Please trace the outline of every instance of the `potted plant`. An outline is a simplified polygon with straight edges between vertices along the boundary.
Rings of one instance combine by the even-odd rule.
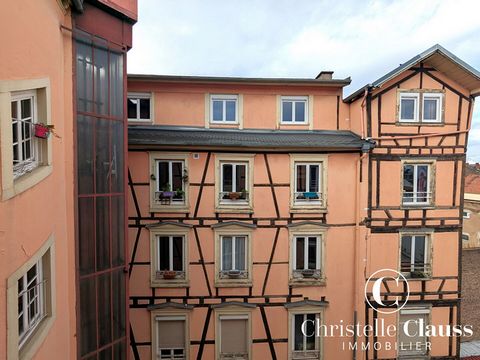
[[[244,188],[241,192],[241,196],[239,197],[243,200],[246,200],[247,198],[247,192]]]
[[[163,274],[163,278],[167,280],[170,280],[175,278],[176,276],[176,271],[164,271]]]
[[[177,189],[175,192],[175,196],[174,197],[178,199],[183,199],[184,197],[185,191],[181,189]]]
[[[172,189],[171,188],[170,184],[168,184],[163,187],[161,193],[160,191],[160,196],[163,198],[172,198],[174,196],[174,192],[170,190]]]
[[[233,200],[237,200],[241,197],[241,193],[239,192],[231,192],[227,195],[229,195],[229,199]]]
[[[312,277],[315,273],[315,270],[313,269],[305,269],[301,271],[303,277],[308,277],[308,278]]]
[[[227,273],[227,275],[231,278],[237,278],[241,275],[241,271],[239,270],[229,270]]]
[[[417,271],[413,271],[410,273],[410,277],[413,278],[425,278],[428,276],[422,271],[415,270]]]

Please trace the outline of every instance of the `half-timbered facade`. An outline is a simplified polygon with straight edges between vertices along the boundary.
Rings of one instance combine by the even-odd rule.
[[[304,337],[300,326],[307,320],[307,333],[314,331],[313,322],[323,325],[371,324],[382,315],[370,308],[364,298],[365,280],[378,269],[389,268],[401,272],[411,282],[409,306],[394,316],[384,316],[385,323],[401,324],[414,317],[429,323],[456,325],[459,321],[459,275],[463,197],[462,174],[475,91],[480,88],[480,74],[437,45],[382,78],[342,100],[342,90],[350,79],[332,79],[332,72],[323,72],[315,79],[268,79],[130,75],[128,81],[129,155],[129,212],[131,353],[134,359],[351,359],[389,359],[403,356],[457,358],[459,342],[453,336],[431,339],[431,348],[408,353],[397,350],[350,348],[352,341],[365,344],[389,340],[384,337],[354,335],[350,338],[335,332],[317,337]],[[386,303],[392,294],[387,280],[382,291]]]

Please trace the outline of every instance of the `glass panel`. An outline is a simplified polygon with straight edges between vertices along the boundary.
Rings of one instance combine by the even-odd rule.
[[[94,136],[94,124],[92,118],[80,115],[77,115],[77,147],[78,145],[77,157],[78,190],[80,194],[94,193],[94,187],[93,183],[94,177],[93,175],[94,171],[94,142],[93,144]]]
[[[413,200],[413,196],[414,186],[413,188],[414,180],[414,167],[411,165],[404,165],[403,178],[403,202],[412,202]]]
[[[417,201],[420,202],[427,202],[428,198],[427,187],[428,189],[428,166],[426,165],[418,165],[417,168]]]
[[[229,192],[233,191],[232,188],[233,166],[230,164],[223,164],[222,167],[223,171],[222,172],[223,174],[222,181],[223,187],[222,185],[223,192]]]
[[[110,192],[110,184],[109,179],[112,163],[110,160],[110,155],[109,132],[110,120],[96,119],[96,132],[95,136],[96,152],[95,160],[96,174],[96,193],[106,193]]]
[[[437,120],[437,106],[438,104],[437,99],[431,99],[425,98],[424,100],[423,113],[423,119],[426,120]]]
[[[412,236],[402,236],[401,251],[401,271],[408,272],[411,270],[411,246]]]
[[[219,100],[213,100],[212,107],[213,115],[212,113],[213,118],[212,116],[213,121],[222,121],[223,119],[223,101]]]
[[[139,101],[139,99],[129,98],[127,100],[127,106],[128,118],[131,119],[137,119],[137,104]]]
[[[76,77],[77,91],[76,93],[77,97],[77,110],[80,111],[93,112],[93,75],[92,52],[92,47],[78,41],[76,46],[77,56]]]
[[[173,237],[173,270],[179,271],[183,271],[183,243],[184,241],[182,236],[177,236]]]
[[[402,98],[401,101],[401,119],[404,120],[414,120],[415,118],[415,105],[416,99],[410,98]]]
[[[293,103],[290,101],[282,101],[282,122],[292,122],[293,120],[292,116],[293,110]]]
[[[123,192],[124,182],[124,158],[123,154],[124,150],[124,127],[123,122],[111,120],[110,122],[111,130],[111,140],[112,162],[110,174],[111,178],[111,192]]]
[[[112,341],[112,335],[111,322],[112,320],[111,315],[111,284],[110,280],[111,276],[111,273],[107,273],[99,276],[98,279],[98,285],[97,289],[98,293],[98,319],[99,341],[99,346],[103,346]]]
[[[109,86],[110,92],[110,114],[115,117],[122,118],[124,110],[123,109],[124,102],[123,101],[124,97],[123,88],[123,55],[110,52],[110,65],[109,69],[110,73],[110,82]]]
[[[159,239],[159,270],[163,271],[164,270],[170,270],[169,267],[169,237],[167,236],[161,236]]]
[[[246,165],[236,165],[236,190],[237,192],[241,192],[246,190]]]
[[[225,102],[226,106],[226,121],[230,121],[232,122],[236,121],[236,101],[234,100],[229,100]]]
[[[157,181],[158,187],[157,191],[169,191],[171,190],[171,186],[169,183],[169,162],[167,161],[159,161],[158,163],[157,161],[158,171],[158,177]]]
[[[150,120],[150,99],[140,99],[140,119]]]
[[[21,100],[21,118],[23,119],[30,118],[32,115],[31,103],[31,99],[23,99],[25,100]]]
[[[115,196],[111,198],[111,222],[112,244],[112,266],[119,266],[125,264],[125,244],[124,221],[124,204],[123,197],[119,196]]]
[[[296,192],[305,192],[306,190],[306,165],[297,165],[296,168]]]
[[[304,315],[302,314],[298,314],[294,315],[294,350],[304,350],[303,342],[304,336],[301,329],[302,329],[302,324],[304,320]]]
[[[308,269],[316,269],[317,249],[317,238],[315,237],[309,237],[308,240]]]
[[[94,57],[95,61],[94,74],[95,90],[94,94],[95,98],[95,111],[100,114],[104,115],[108,115],[108,81],[107,77],[108,65],[108,52],[105,50],[97,48],[94,48]]]
[[[110,265],[110,242],[109,219],[109,197],[96,197],[96,249],[97,267],[97,271],[107,269]]]
[[[295,102],[295,122],[305,122],[305,109],[306,103],[304,102]]]
[[[126,302],[126,295],[125,282],[127,274],[121,269],[112,273],[112,292],[113,296],[112,300],[113,318],[113,340],[115,340],[126,335],[126,318],[125,314]]]
[[[114,345],[113,351],[114,349],[114,354],[113,359],[118,360],[125,360],[126,358],[126,351],[125,342],[123,341]]]
[[[246,254],[245,253],[245,237],[236,237],[235,242],[235,264],[236,270],[246,270],[245,263]]]
[[[177,191],[183,191],[183,176],[182,172],[183,164],[182,162],[172,162],[172,179],[173,185],[171,190],[176,192]]]
[[[305,268],[304,260],[305,242],[305,238],[303,237],[297,237],[296,240],[296,265],[295,269],[301,270]]]
[[[415,257],[414,261],[415,265],[415,270],[422,271],[426,270],[425,269],[425,265],[424,267],[426,257],[425,256],[425,236],[415,236]]]
[[[306,333],[307,335],[314,334],[311,336],[306,337],[306,349],[304,350],[315,350],[316,346],[315,345],[316,343],[315,338],[316,340],[315,333],[315,323],[316,315],[314,314],[307,314],[306,317],[308,321],[306,325]]]
[[[17,113],[18,110],[17,107],[18,102],[16,101],[12,101],[11,104],[11,115],[13,120],[17,119],[18,114]]]
[[[94,198],[78,198],[78,221],[81,226],[79,226],[79,239],[78,243],[79,249],[79,267],[80,275],[85,275],[95,271],[95,244],[94,211]]]
[[[309,191],[312,192],[319,192],[319,166],[317,165],[310,165],[310,172],[309,187]]]
[[[232,237],[228,236],[223,236],[222,239],[222,269],[220,270],[226,270],[224,271],[232,270]]]
[[[96,293],[95,278],[88,278],[80,281],[80,324],[80,351],[82,356],[96,349],[97,334],[96,319],[97,312],[96,305]]]
[[[111,360],[112,358],[112,348],[110,347],[107,348],[99,352],[98,360]]]

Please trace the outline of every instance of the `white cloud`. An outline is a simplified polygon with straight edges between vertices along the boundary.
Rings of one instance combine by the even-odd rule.
[[[128,69],[130,73],[243,76],[313,77],[322,70],[334,70],[336,77],[352,77],[352,85],[345,90],[349,93],[366,83],[371,82],[393,68],[436,43],[441,44],[474,67],[480,68],[480,49],[478,45],[480,1],[458,0],[398,0],[394,2],[386,0],[357,1],[311,0],[294,1],[282,0],[202,0],[161,0],[139,0],[139,21],[134,27],[134,46],[128,57]],[[472,131],[469,154],[480,161],[480,129]],[[480,125],[480,112],[475,109],[473,129]]]

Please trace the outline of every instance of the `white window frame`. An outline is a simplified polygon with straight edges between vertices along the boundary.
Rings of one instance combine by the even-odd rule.
[[[250,191],[248,191],[249,187],[249,165],[248,161],[243,162],[239,161],[235,162],[231,161],[220,161],[220,186],[219,203],[224,204],[239,204],[237,203],[245,204],[249,202]],[[223,194],[227,193],[224,189],[224,169],[223,165],[232,165],[232,189],[231,193],[239,192],[236,188],[236,181],[237,166],[245,166],[245,181],[246,199],[239,199],[235,200],[227,199],[223,199]]]
[[[312,235],[302,234],[295,234],[293,237],[293,257],[294,261],[292,265],[293,270],[308,270],[308,257],[309,253],[308,242],[309,241],[304,241],[304,269],[297,269],[296,264],[296,260],[297,242],[298,238],[303,238],[306,240],[309,238],[314,237],[316,238],[316,265],[315,270],[321,270],[321,235],[317,235],[311,234]]]
[[[323,205],[323,197],[324,195],[322,191],[323,187],[323,166],[322,162],[313,162],[295,161],[294,166],[294,205],[311,205],[318,204]],[[304,201],[297,199],[298,187],[297,168],[302,165],[306,166],[306,193],[310,192],[310,170],[311,166],[319,166],[318,183],[319,181],[318,188],[318,199]]]
[[[249,314],[237,314],[239,315],[220,314],[218,317],[218,324],[219,336],[218,334],[220,345],[219,343],[220,353],[220,359],[233,359],[237,360],[244,359],[249,359],[249,353],[248,349],[249,347],[248,343],[250,342],[249,333],[250,319]],[[247,342],[246,347],[247,345],[247,352],[244,357],[232,357],[228,355],[226,356],[225,357],[221,351],[222,344],[221,333],[222,321],[224,321],[225,320],[246,320],[247,324],[247,335],[246,333]]]
[[[169,174],[168,179],[168,183],[172,189],[165,191],[170,191],[175,192],[176,190],[172,188],[173,182],[173,163],[181,163],[182,165],[181,174],[182,172],[182,191],[184,191],[183,199],[176,199],[172,198],[171,204],[165,206],[169,206],[177,204],[184,204],[186,200],[185,182],[183,178],[186,168],[185,161],[181,159],[156,159],[155,162],[156,167],[156,171],[155,176],[158,177],[159,173],[159,165],[162,161],[168,163],[168,170]],[[156,192],[161,192],[165,190],[160,189],[159,179],[156,177]]]
[[[239,124],[239,96],[235,94],[210,94],[210,101],[209,105],[210,109],[210,123],[215,124]],[[226,121],[226,101],[232,101],[233,99],[235,102],[235,121]],[[213,101],[222,101],[222,120],[214,120],[213,105]]]
[[[399,270],[404,274],[409,274],[415,271],[421,271],[415,269],[415,242],[417,236],[425,236],[424,253],[423,272],[429,277],[432,272],[432,233],[400,233],[400,266]],[[402,260],[402,244],[404,236],[411,236],[411,242],[410,267],[410,271],[403,271],[401,262]]]
[[[17,114],[15,114],[17,131],[17,142],[18,143],[13,143],[13,133],[12,136],[12,151],[15,144],[18,146],[19,163],[13,165],[14,179],[16,179],[21,176],[32,171],[39,166],[39,161],[41,161],[38,141],[34,133],[35,133],[34,124],[38,123],[37,104],[37,100],[36,91],[29,90],[31,91],[25,91],[12,93],[11,99],[11,103],[17,102]],[[23,148],[22,144],[25,140],[23,137],[22,124],[24,120],[21,117],[21,104],[22,100],[31,100],[31,119],[30,123],[32,124],[30,129],[31,155],[29,159],[23,159]],[[12,115],[12,123],[13,121],[14,113]]]
[[[419,113],[420,93],[416,92],[400,92],[399,97],[399,112],[398,117],[400,122],[420,122]],[[404,119],[400,116],[402,116],[402,101],[404,98],[407,99],[413,99],[415,100],[414,105],[414,119]]]
[[[398,312],[398,317],[397,321],[399,330],[397,333],[398,355],[399,358],[414,356],[414,355],[419,356],[428,356],[429,352],[428,346],[427,345],[425,351],[420,352],[416,350],[408,350],[406,349],[402,350],[402,346],[400,343],[400,331],[403,331],[403,327],[401,324],[401,317],[404,313],[404,315],[426,315],[427,325],[431,323],[431,307],[413,307],[411,308],[405,307]],[[429,338],[425,335],[425,342],[427,343],[429,342]],[[413,343],[415,347],[416,346],[414,341]]]
[[[169,253],[168,257],[169,259],[169,267],[168,271],[175,271],[183,273],[185,272],[185,236],[177,234],[173,235],[160,234],[156,234],[157,244],[157,271],[164,271],[160,269],[160,261],[161,257],[160,246],[160,242],[162,237],[168,237],[169,241]],[[182,237],[182,270],[173,270],[173,237]]]
[[[280,124],[285,125],[304,125],[309,123],[309,96],[281,96],[280,101]],[[284,102],[292,102],[292,121],[284,121],[283,106]],[[304,121],[295,121],[295,109],[297,103],[303,103],[305,108],[304,111]]]
[[[31,336],[37,327],[46,315],[45,306],[45,295],[43,287],[45,280],[43,276],[42,258],[35,264],[37,271],[36,270],[35,280],[37,281],[37,285],[29,291],[28,288],[29,285],[27,277],[28,272],[34,267],[29,268],[22,277],[18,281],[23,281],[23,291],[18,294],[18,298],[22,300],[22,308],[23,326],[24,330],[21,334],[19,330],[19,348],[21,349]],[[37,308],[37,313],[33,319],[29,319],[30,315],[30,309],[32,305]],[[32,301],[29,294],[31,290],[35,289],[36,288],[38,292]],[[18,318],[20,319],[20,314],[18,314]]]
[[[288,310],[288,317],[289,321],[288,330],[288,360],[307,359],[311,360],[315,359],[319,360],[323,360],[323,336],[315,336],[315,350],[295,350],[295,315],[300,315],[315,314],[315,321],[322,325],[324,317],[324,312],[321,308],[306,305],[301,307]],[[306,336],[304,339],[304,345],[306,342]]]
[[[422,107],[422,117],[421,121],[427,123],[441,123],[442,121],[441,115],[442,113],[442,105],[443,93],[433,92],[423,92],[422,95],[421,99]],[[425,119],[424,116],[425,99],[434,100],[436,100],[437,104],[436,113],[436,118],[434,119]]]
[[[432,163],[412,162],[404,162],[402,165],[402,206],[407,206],[429,205],[433,204],[433,195],[431,191],[431,184],[433,172],[432,169]],[[425,199],[426,197],[426,201],[418,201],[418,193],[417,185],[418,175],[418,166],[427,166],[427,189]],[[413,192],[411,197],[412,201],[405,201],[406,198],[404,190],[404,180],[405,166],[413,166],[414,170],[413,181]]]
[[[230,235],[224,234],[220,236],[220,270],[221,272],[228,271],[223,269],[223,239],[226,237],[231,237],[232,239],[232,260],[231,258],[232,266],[232,270],[238,270],[247,272],[248,270],[248,243],[247,245],[248,239],[248,234],[242,235]],[[235,260],[236,254],[236,244],[237,238],[241,238],[242,236],[245,240],[244,241],[244,264],[245,269],[241,270],[236,268]]]
[[[127,95],[127,102],[129,98],[130,99],[134,99],[138,100],[143,99],[148,99],[149,101],[149,109],[150,115],[148,119],[144,119],[140,118],[140,101],[137,102],[136,107],[136,118],[128,118],[128,122],[152,122],[153,116],[153,97],[151,93],[136,93],[134,92],[130,93],[130,91]],[[127,117],[128,115],[128,107],[127,109]]]
[[[159,322],[164,321],[184,321],[184,329],[185,335],[183,352],[183,356],[179,357],[173,356],[173,349],[167,348],[169,349],[164,349],[160,348],[158,344],[156,344],[156,349],[153,349],[156,355],[155,359],[162,360],[170,360],[181,359],[183,360],[188,359],[188,348],[189,344],[188,339],[188,330],[187,315],[165,315],[157,314],[154,316],[155,326],[155,339],[159,338],[158,337],[158,333],[159,329],[158,328]],[[172,350],[170,357],[161,357],[161,350]]]

